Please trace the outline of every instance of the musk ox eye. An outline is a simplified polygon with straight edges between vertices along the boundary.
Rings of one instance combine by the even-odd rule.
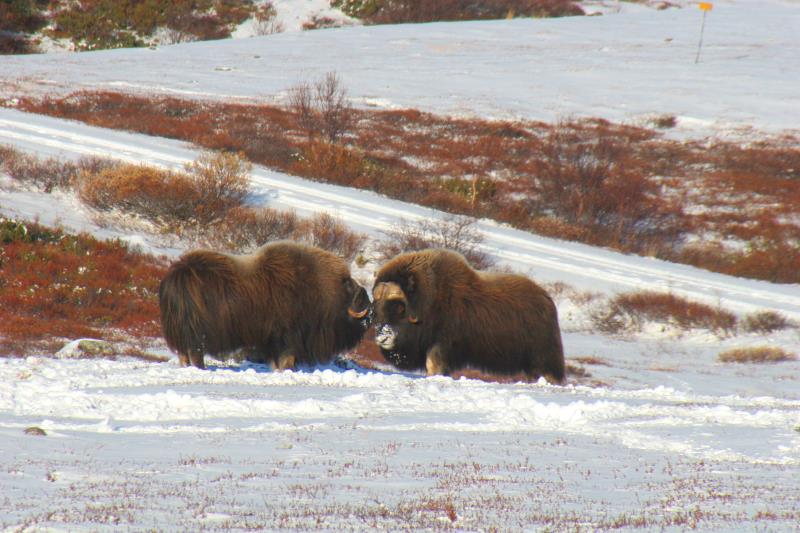
[[[405,312],[406,307],[404,303],[398,301],[391,304],[393,313],[397,315],[402,316]]]

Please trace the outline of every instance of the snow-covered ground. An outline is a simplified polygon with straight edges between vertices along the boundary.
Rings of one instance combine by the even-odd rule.
[[[382,529],[525,530],[672,529],[796,531],[800,515],[800,361],[768,365],[722,364],[716,358],[721,349],[767,343],[800,353],[800,330],[719,338],[707,332],[652,328],[620,339],[597,334],[587,325],[587,302],[557,296],[568,361],[582,365],[600,385],[499,384],[332,367],[277,373],[258,365],[215,363],[206,371],[179,368],[175,358],[166,363],[77,359],[69,354],[0,360],[0,530],[347,530]],[[7,97],[94,88],[174,93],[199,97],[279,100],[293,84],[335,69],[363,105],[418,107],[438,112],[549,119],[578,114],[634,122],[652,114],[677,114],[680,134],[741,133],[751,127],[775,134],[798,126],[800,56],[795,32],[800,1],[729,1],[716,3],[707,20],[706,47],[698,65],[693,63],[700,18],[697,8],[661,11],[629,6],[601,17],[340,29],[136,50],[33,57],[0,57],[1,88]],[[800,287],[736,279],[682,266],[529,235],[482,220],[485,252],[539,280],[603,294],[636,289],[669,290],[740,313],[771,309],[800,321]],[[198,153],[185,143],[112,131],[0,108],[0,141],[43,156],[101,155],[174,168]],[[400,221],[440,215],[369,193],[318,184],[256,167],[251,202],[308,213],[326,210],[373,237]],[[98,226],[90,212],[67,194],[49,195],[16,189],[6,179],[0,183],[0,212],[129,240],[155,252],[175,256],[182,247],[143,232]],[[44,438],[22,432],[31,425],[46,431]]]

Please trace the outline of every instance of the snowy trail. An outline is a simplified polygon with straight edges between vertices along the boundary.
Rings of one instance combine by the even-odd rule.
[[[639,289],[669,290],[691,298],[725,306],[741,312],[772,308],[794,318],[800,318],[800,285],[778,285],[723,276],[688,267],[535,236],[483,220],[478,226],[485,236],[483,250],[538,278],[547,280],[582,279],[586,288],[609,291]],[[111,157],[134,163],[144,163],[177,169],[197,156],[197,149],[178,141],[97,128],[74,122],[22,113],[14,110],[0,109],[0,143],[9,144],[45,156],[73,157],[84,156]],[[292,209],[303,215],[323,211],[340,217],[357,230],[377,235],[394,227],[402,220],[411,222],[425,218],[442,217],[442,213],[418,206],[388,199],[370,192],[311,182],[256,166],[252,176],[254,201],[285,209]]]

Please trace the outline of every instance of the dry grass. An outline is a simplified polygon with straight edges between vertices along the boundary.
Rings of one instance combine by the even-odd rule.
[[[745,332],[754,333],[769,333],[790,328],[794,325],[783,315],[774,311],[766,310],[746,315],[740,322],[740,326]]]
[[[595,327],[602,332],[615,334],[627,331],[640,331],[647,321],[669,324],[681,330],[688,330],[698,328],[710,330],[718,335],[729,335],[735,332],[737,325],[737,317],[732,313],[719,308],[688,300],[675,294],[646,291],[618,294],[601,308],[591,313]]]
[[[86,171],[97,172],[109,164],[103,160],[92,158],[85,158],[76,163],[67,162],[53,158],[43,159],[24,153],[7,146],[0,146],[0,171],[4,172],[16,181],[26,186],[49,193],[59,189],[69,189],[78,175]]]
[[[529,231],[693,265],[733,275],[791,283],[800,282],[800,229],[793,206],[800,204],[800,149],[794,139],[777,139],[745,146],[719,142],[712,146],[662,139],[655,130],[613,124],[602,120],[567,121],[558,124],[452,119],[412,110],[392,111],[348,110],[348,120],[332,134],[320,125],[320,113],[309,101],[304,119],[303,106],[285,109],[269,106],[195,102],[163,97],[149,98],[94,91],[38,101],[22,99],[22,109],[82,120],[97,125],[183,139],[217,150],[242,151],[249,160],[308,178],[373,190],[392,197],[460,214],[491,218]],[[701,235],[703,244],[691,244],[686,236]],[[745,246],[727,247],[728,239]],[[341,102],[333,90],[332,103]]]
[[[725,363],[771,363],[796,360],[796,355],[778,347],[764,346],[755,346],[757,347],[738,348],[727,350],[718,354],[718,361]]]

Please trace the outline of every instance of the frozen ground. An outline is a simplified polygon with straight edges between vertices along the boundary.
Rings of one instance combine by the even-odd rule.
[[[4,458],[0,478],[4,513],[0,526],[97,530],[308,529],[339,530],[387,529],[522,530],[593,530],[620,526],[680,530],[695,526],[710,530],[796,530],[800,437],[797,429],[800,400],[774,397],[718,396],[658,386],[634,390],[536,385],[509,385],[335,369],[276,374],[257,367],[214,367],[209,371],[179,368],[174,364],[29,358],[0,361],[0,449]],[[26,436],[22,430],[32,424],[47,431],[47,437]]]
[[[67,349],[58,357],[0,358],[0,530],[119,531],[446,529],[465,531],[660,529],[731,531],[796,531],[800,516],[800,361],[769,365],[733,365],[716,362],[721,348],[767,343],[800,353],[798,329],[766,336],[747,334],[722,339],[706,332],[651,328],[621,339],[592,333],[583,306],[563,296],[558,301],[568,361],[582,365],[597,385],[498,384],[331,367],[274,374],[266,367],[213,362],[209,371],[179,368],[174,358],[166,363],[77,359]],[[336,69],[354,96],[364,104],[421,107],[435,111],[549,119],[567,113],[636,121],[653,112],[678,114],[680,132],[702,135],[754,128],[775,133],[797,127],[797,40],[792,28],[800,2],[715,2],[702,63],[693,65],[697,9],[658,11],[627,7],[622,13],[590,18],[343,29],[140,50],[47,57],[0,57],[3,91],[64,92],[83,87],[170,92],[226,99],[236,97],[277,99],[298,80]],[[741,313],[768,308],[800,320],[800,288],[731,278],[685,267],[527,235],[482,221],[486,251],[536,279],[605,294],[634,289],[670,290]],[[0,110],[0,141],[44,156],[102,155],[167,166],[179,165],[197,153],[183,143],[105,130],[5,109]],[[404,219],[438,216],[435,212],[362,192],[316,184],[257,167],[253,175],[252,203],[336,215],[372,236]],[[91,213],[67,195],[45,195],[15,188],[5,179],[0,187],[1,212],[129,240],[149,250],[174,256],[183,248],[143,232],[98,226]],[[24,433],[29,426],[43,429],[46,437]]]

